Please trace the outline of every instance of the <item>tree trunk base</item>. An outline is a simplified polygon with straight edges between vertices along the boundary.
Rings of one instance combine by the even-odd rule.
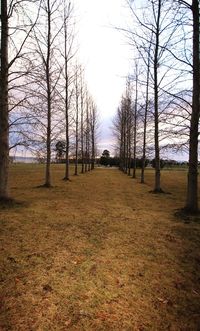
[[[149,193],[158,194],[168,194],[160,188],[161,189],[156,189],[149,191]]]
[[[72,180],[68,177],[64,177],[63,180],[64,181],[70,181]]]
[[[200,210],[196,211],[194,211],[186,207],[185,208],[179,209],[175,211],[174,215],[178,220],[182,221],[187,224],[191,222],[200,222]]]
[[[52,188],[54,187],[50,184],[46,183],[42,185],[39,185],[35,188]]]
[[[200,211],[199,209],[195,210],[192,210],[194,209],[187,207],[185,207],[177,211],[177,214],[183,215],[194,216],[200,215]]]
[[[0,200],[0,208],[4,208],[2,209],[9,208],[13,208],[21,206],[26,203],[22,201],[18,201],[10,197],[1,197]]]
[[[15,200],[13,198],[9,197],[0,197],[0,204],[12,204]]]

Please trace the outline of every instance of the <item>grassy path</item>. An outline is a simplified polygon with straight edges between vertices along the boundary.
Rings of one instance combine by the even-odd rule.
[[[1,289],[1,309],[0,330],[27,331],[92,330],[123,331],[169,330],[174,331],[183,330],[187,331],[199,330],[200,322],[200,223],[177,220],[174,216],[174,209],[181,205],[185,188],[183,173],[176,173],[176,186],[173,177],[166,172],[163,176],[164,185],[170,188],[172,195],[150,195],[152,173],[147,174],[147,185],[143,185],[113,169],[98,169],[91,173],[72,178],[72,182],[64,184],[61,180],[63,171],[62,167],[54,166],[54,188],[49,190],[33,188],[40,183],[42,174],[41,167],[13,168],[11,186],[13,196],[21,200],[25,200],[26,204],[10,209],[0,209],[1,236],[1,261],[2,269],[0,281]]]

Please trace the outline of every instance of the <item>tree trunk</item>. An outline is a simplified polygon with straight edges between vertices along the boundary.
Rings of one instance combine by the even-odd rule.
[[[88,145],[87,140],[88,138],[87,131],[86,129],[85,140],[85,165],[84,172],[87,172],[88,170]]]
[[[128,176],[132,175],[131,174],[131,108],[130,111],[129,117],[128,130]]]
[[[129,110],[127,106],[127,117],[126,132],[126,172],[128,176],[129,170],[129,124],[128,122]]]
[[[88,123],[88,140],[87,138],[88,145],[87,149],[88,151],[88,171],[92,170],[91,169],[91,165],[90,154],[90,135],[89,126],[89,122]],[[89,119],[87,120],[89,121]]]
[[[65,131],[66,145],[65,165],[65,175],[64,180],[69,180],[69,114],[68,97],[68,76],[66,76],[66,80],[65,95],[65,122],[66,127]]]
[[[83,175],[85,167],[84,166],[84,117],[83,100],[83,90],[82,81],[81,84],[81,172]]]
[[[120,126],[120,159],[119,166],[119,170],[123,171],[123,124],[122,119],[121,117]]]
[[[124,168],[124,173],[127,173],[127,165],[126,150],[126,115],[124,112],[123,117],[123,136],[124,134],[123,139],[123,154],[124,162],[123,160]]]
[[[158,98],[158,60],[159,40],[159,32],[160,34],[159,28],[160,24],[161,4],[161,0],[159,0],[158,3],[158,9],[156,25],[156,35],[155,48],[154,53],[155,51],[154,58],[154,107],[155,127],[154,135],[155,143],[155,185],[154,192],[158,193],[162,192],[162,190],[160,184],[160,158],[159,137],[159,119]]]
[[[200,57],[199,44],[200,40],[199,39],[199,5],[198,0],[192,0],[193,25],[193,99],[191,119],[190,126],[190,131],[189,154],[189,167],[188,176],[187,193],[187,197],[185,209],[190,212],[194,213],[198,212],[198,130],[200,109],[200,62],[199,55]]]
[[[133,155],[134,164],[133,167],[133,178],[136,178],[136,156],[137,140],[137,110],[138,94],[138,72],[137,63],[136,65],[136,87],[135,96],[134,119],[134,138]]]
[[[94,167],[95,163],[95,143],[94,136],[92,133],[92,157],[91,166],[91,170],[95,170],[94,169],[95,165]]]
[[[76,83],[75,81],[76,87],[75,85],[76,93],[76,125],[75,123],[76,129],[75,127],[76,132],[75,137],[76,135],[75,140],[76,138],[75,143],[75,170],[74,175],[78,176],[78,134],[79,136],[78,131],[79,115],[79,105],[78,101],[79,103],[78,88],[78,73],[76,70]]]
[[[78,173],[78,108],[76,111],[76,135],[75,150],[75,170],[74,175],[76,175],[77,177]]]
[[[149,102],[149,84],[150,66],[150,49],[148,53],[147,71],[146,91],[145,102],[145,108],[144,121],[144,125],[143,142],[143,152],[142,161],[141,178],[141,182],[143,185],[144,181],[145,164],[146,162],[146,139],[147,121],[148,108]]]
[[[86,157],[85,172],[90,171],[90,162],[89,157],[90,159],[89,141],[89,100],[87,100],[86,111]]]
[[[94,170],[95,160],[95,111],[93,108],[92,113],[93,111],[92,116],[91,122],[92,120],[91,135],[91,149],[92,149],[91,153],[92,157],[91,164],[91,170]]]
[[[9,135],[8,112],[8,25],[7,4],[7,0],[1,0],[1,51],[0,58],[1,62],[0,75],[0,200],[8,200],[8,183],[9,161]]]
[[[68,68],[68,51],[67,42],[68,38],[67,27],[67,21],[66,23],[67,18],[66,11],[64,14],[64,29],[65,47],[65,51],[64,49],[65,55],[64,54],[65,58],[65,133],[66,145],[65,164],[65,175],[63,179],[67,181],[68,179],[69,181],[69,87]]]
[[[47,94],[47,143],[46,148],[47,152],[46,169],[45,183],[44,186],[49,187],[51,187],[51,175],[50,171],[51,157],[51,80],[50,69],[51,39],[51,13],[50,4],[49,0],[47,2],[48,13],[47,11],[48,19],[48,23],[47,48],[46,69],[46,74]]]

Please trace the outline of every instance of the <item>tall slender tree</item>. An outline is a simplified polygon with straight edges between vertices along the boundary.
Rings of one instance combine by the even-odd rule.
[[[8,182],[9,160],[9,136],[8,113],[8,23],[7,0],[2,0],[1,3],[1,40],[0,59],[1,63],[0,74],[0,147],[0,199],[4,200],[8,199]]]
[[[133,149],[133,163],[134,161],[133,168],[133,178],[136,178],[136,159],[137,141],[137,128],[138,110],[138,75],[138,65],[136,62],[135,73],[135,92],[134,109],[134,117],[133,115],[134,121],[134,126]]]
[[[19,1],[12,1],[2,0],[0,5],[1,7],[0,20],[1,26],[0,37],[0,147],[0,200],[6,201],[6,200],[10,201],[8,188],[9,166],[9,111],[15,109],[16,105],[20,104],[19,100],[17,101],[9,107],[9,90],[11,90],[11,82],[13,91],[16,86],[16,79],[22,79],[27,74],[24,63],[26,57],[23,51],[31,32],[37,21],[40,8],[40,1],[23,0]],[[26,3],[31,4],[35,4],[35,11],[36,17],[34,20],[34,14],[31,19],[26,11],[27,8]],[[24,69],[21,73],[19,69],[19,61]],[[15,123],[19,119],[15,118]],[[14,48],[10,46],[14,44]],[[12,52],[8,51],[12,48]],[[16,38],[20,35],[20,38]],[[20,22],[18,26],[18,22]]]
[[[63,3],[64,10],[63,11],[63,28],[64,46],[64,50],[63,54],[64,58],[64,82],[65,90],[64,95],[65,129],[66,148],[65,155],[65,175],[63,179],[67,181],[69,180],[70,173],[69,172],[70,167],[69,166],[69,150],[70,146],[69,135],[69,125],[70,105],[71,103],[72,91],[69,89],[73,82],[73,76],[71,68],[71,62],[75,55],[73,48],[74,40],[74,23],[72,22],[73,10],[74,10],[71,1],[64,0]]]
[[[93,101],[91,102],[90,115],[90,122],[91,140],[91,170],[94,170],[95,165],[96,147],[97,132],[98,126],[97,109],[97,108]]]
[[[34,30],[34,38],[33,42],[35,43],[36,51],[38,58],[34,59],[37,65],[34,75],[40,77],[41,81],[37,80],[33,86],[35,91],[32,91],[33,97],[33,103],[35,104],[35,98],[37,98],[46,115],[46,121],[44,119],[46,135],[45,139],[46,149],[46,154],[45,181],[43,186],[48,188],[52,186],[51,169],[51,156],[52,152],[51,148],[52,140],[52,120],[53,102],[56,97],[56,90],[60,75],[60,68],[57,62],[56,56],[58,52],[58,37],[63,26],[62,22],[58,21],[57,13],[60,7],[60,1],[57,2],[52,0],[41,0],[41,12],[40,21],[41,27],[39,24]]]
[[[75,81],[75,162],[74,175],[77,176],[78,174],[78,161],[79,143],[79,108],[80,90],[79,81],[80,73],[80,69],[76,64]]]
[[[81,104],[80,103],[81,111],[81,142],[81,173],[83,174],[85,169],[84,162],[85,164],[84,149],[84,95],[85,97],[84,91],[83,80],[81,76],[81,88],[80,92]]]
[[[185,1],[180,1],[192,10],[193,22],[193,88],[192,107],[192,111],[190,123],[190,129],[189,152],[189,169],[188,173],[187,194],[185,209],[190,212],[194,213],[198,212],[198,143],[199,127],[200,105],[200,36],[199,38],[200,30],[200,18],[199,0],[193,0],[191,6]]]
[[[143,138],[142,155],[142,159],[141,178],[141,183],[144,183],[144,178],[145,176],[144,171],[145,173],[146,155],[146,145],[147,127],[147,119],[149,104],[149,89],[150,71],[150,52],[151,42],[147,51],[147,56],[146,75],[146,83],[145,100],[144,119]]]

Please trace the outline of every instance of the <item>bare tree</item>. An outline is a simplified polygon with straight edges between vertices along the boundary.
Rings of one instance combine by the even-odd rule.
[[[155,185],[154,192],[162,192],[160,180],[160,158],[159,137],[159,115],[158,100],[159,96],[158,91],[158,76],[159,56],[160,34],[161,14],[162,0],[158,0],[157,8],[156,9],[153,0],[152,3],[153,10],[156,16],[155,17],[155,36],[154,57],[153,65],[154,75],[154,107],[155,129],[154,136],[155,142]]]
[[[88,93],[87,92],[86,101],[86,119],[85,136],[85,172],[90,171],[90,124],[89,120],[90,104],[90,98]]]
[[[60,3],[52,0],[42,0],[41,9],[40,25],[36,26],[34,30],[34,41],[36,45],[36,54],[38,55],[40,62],[36,58],[36,69],[34,73],[35,77],[40,77],[36,82],[34,86],[36,92],[32,91],[34,105],[36,96],[39,101],[40,107],[43,107],[46,114],[46,122],[43,121],[46,133],[46,137],[45,141],[46,145],[46,158],[45,181],[43,186],[48,188],[52,186],[51,173],[50,169],[51,163],[51,154],[52,132],[53,128],[52,117],[52,109],[53,101],[58,94],[56,89],[60,76],[60,69],[56,58],[57,48],[56,41],[63,26],[62,24],[58,25],[57,12],[59,11]],[[42,121],[38,117],[39,122]],[[44,20],[45,24],[41,21]]]
[[[136,178],[136,158],[137,140],[137,127],[138,109],[138,65],[136,62],[135,73],[135,93],[134,108],[134,112],[133,116],[134,120],[134,129],[133,146],[133,163],[134,161],[133,168],[133,178]]]
[[[187,187],[187,191],[186,202],[184,210],[191,213],[198,213],[198,146],[200,103],[200,56],[199,41],[200,43],[199,34],[199,19],[200,13],[198,0],[192,0],[192,2],[182,0],[178,0],[177,3],[179,9],[192,14],[192,34],[193,32],[192,41],[192,65],[190,62],[190,57],[187,49],[185,46],[188,36],[185,35],[184,26],[187,26],[187,19],[185,23],[184,18],[179,19],[179,25],[183,27],[183,37],[184,45],[178,45],[184,54],[184,58],[170,51],[171,55],[180,63],[187,65],[191,68],[192,66],[192,101],[190,104],[190,97],[188,97],[188,91],[190,95],[189,89],[184,89],[175,95],[172,96],[177,98],[176,103],[180,109],[178,116],[180,128],[180,132],[185,135],[185,131],[187,128],[186,124],[189,119],[189,133],[189,165]]]
[[[75,78],[75,166],[74,175],[78,176],[78,158],[79,140],[79,107],[80,89],[79,81],[80,75],[80,67],[79,69],[77,65],[76,67]]]
[[[190,129],[189,152],[189,169],[188,173],[187,196],[185,209],[190,212],[194,213],[198,212],[198,134],[199,126],[200,104],[200,52],[199,45],[200,41],[199,34],[199,28],[200,24],[199,19],[200,13],[198,0],[193,0],[191,5],[185,1],[179,1],[184,5],[192,10],[193,22],[193,88],[192,107],[192,111],[190,123]]]
[[[117,113],[114,119],[113,124],[113,128],[114,134],[117,139],[117,149],[119,152],[119,169],[130,176],[130,170],[132,161],[131,154],[132,149],[133,131],[133,125],[134,118],[132,110],[133,103],[131,97],[131,91],[130,80],[128,79],[126,86],[125,96],[122,95],[121,104],[118,108]]]
[[[81,107],[81,138],[81,173],[83,174],[85,169],[84,162],[85,162],[84,153],[84,99],[85,95],[84,91],[83,80],[81,76],[81,92],[80,90],[81,103],[80,107]]]
[[[94,170],[95,165],[96,147],[97,133],[98,125],[98,121],[97,108],[93,101],[91,102],[90,113],[90,122],[91,140],[91,170]]]
[[[87,167],[87,171],[90,171],[91,169],[91,143],[90,145],[91,141],[90,122],[89,120],[90,112],[90,98],[88,98],[88,100],[86,110],[86,159]]]
[[[175,83],[172,84],[173,80],[177,82],[179,75],[174,76],[174,67],[172,64],[173,53],[171,50],[173,46],[176,47],[178,42],[176,34],[177,28],[177,17],[179,10],[172,10],[172,1],[164,0],[155,1],[151,0],[147,2],[147,6],[142,8],[139,12],[133,8],[133,2],[128,0],[129,7],[133,16],[138,24],[138,29],[124,29],[133,47],[137,49],[139,54],[144,61],[149,78],[148,81],[148,95],[153,93],[154,105],[154,139],[155,161],[155,177],[154,192],[158,193],[163,192],[161,185],[160,162],[161,142],[164,138],[162,135],[164,131],[162,131],[161,119],[166,107],[165,103],[163,103],[164,97],[166,97],[166,90],[172,89]],[[143,53],[147,53],[149,56],[144,57]]]
[[[72,1],[68,1],[64,0],[64,14],[63,18],[64,22],[63,27],[64,25],[64,50],[63,54],[64,58],[64,75],[65,97],[64,96],[65,103],[65,132],[66,146],[65,159],[66,157],[65,164],[65,173],[64,180],[69,180],[69,150],[70,146],[69,139],[69,116],[70,106],[73,90],[70,90],[70,87],[73,82],[74,76],[71,69],[71,62],[75,54],[74,49],[73,51],[74,35],[74,24],[72,21],[73,8],[71,2]]]
[[[23,50],[33,28],[37,21],[40,6],[38,1],[28,1],[24,0],[20,1],[14,1],[8,2],[7,0],[3,0],[1,3],[1,13],[0,17],[1,29],[0,54],[0,147],[0,199],[5,201],[9,199],[8,187],[9,165],[9,110],[13,110],[16,105],[11,105],[11,109],[9,109],[9,92],[12,82],[14,88],[16,84],[15,81],[21,78],[27,74],[27,73],[24,69],[22,73],[18,68],[12,69],[20,62],[23,66],[23,61],[25,57]],[[28,15],[26,11],[26,6],[27,2],[30,5],[36,2],[36,18],[34,22],[32,20]],[[16,43],[16,34],[20,33],[21,37]],[[16,23],[23,19],[22,24]],[[12,25],[8,25],[10,21],[12,21]],[[20,101],[17,101],[17,105],[19,105]],[[15,19],[17,14],[18,20]],[[10,48],[13,52],[9,52]],[[24,21],[26,17],[27,22]],[[17,120],[15,117],[15,124]],[[16,145],[16,141],[15,143],[12,145]],[[12,43],[12,47],[10,47]]]
[[[150,52],[151,42],[147,51],[147,62],[146,84],[145,99],[145,103],[144,120],[143,139],[142,156],[142,160],[141,179],[141,183],[144,183],[144,175],[146,160],[146,143],[147,125],[147,119],[149,103],[149,92],[150,66]]]
[[[0,84],[0,147],[1,145],[0,152],[0,199],[4,200],[8,199],[8,179],[9,157],[9,140],[8,109],[8,21],[7,4],[7,0],[2,0],[1,3],[1,55],[0,53],[1,59]]]

